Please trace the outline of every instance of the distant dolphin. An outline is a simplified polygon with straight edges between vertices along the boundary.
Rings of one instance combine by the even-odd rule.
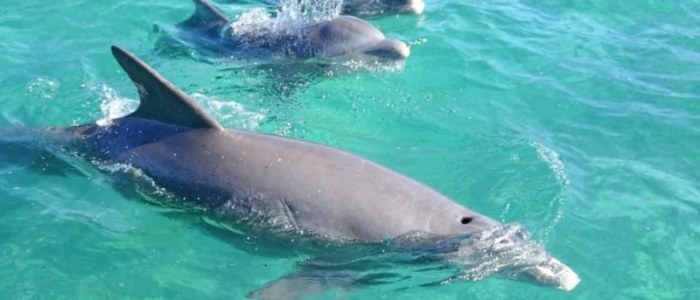
[[[425,185],[361,157],[327,146],[281,137],[224,128],[190,97],[132,54],[113,45],[112,54],[138,89],[140,104],[135,111],[104,126],[90,124],[47,130],[45,137],[92,162],[132,166],[181,202],[204,210],[231,231],[232,236],[239,234],[273,250],[306,253],[318,259],[306,262],[301,273],[284,277],[250,296],[272,297],[302,283],[310,284],[307,293],[335,286],[350,287],[378,282],[390,275],[367,276],[363,271],[379,268],[393,262],[407,265],[437,263],[441,261],[473,261],[470,256],[484,254],[495,258],[507,244],[505,240],[498,240],[484,246],[481,242],[488,240],[489,228],[502,226],[499,222],[464,207]],[[540,283],[554,285],[566,290],[574,288],[579,280],[574,271],[538,249],[540,260],[523,267],[524,274]],[[407,253],[399,260],[392,253]],[[528,261],[520,257],[517,262],[522,265]],[[349,259],[360,255],[370,259]]]
[[[407,58],[411,50],[401,41],[388,39],[375,27],[363,20],[350,16],[339,16],[332,19],[312,24],[276,24],[271,20],[267,23],[252,25],[247,23],[239,29],[221,11],[205,0],[194,0],[196,6],[195,11],[189,19],[178,24],[179,38],[201,49],[206,53],[241,59],[273,59],[277,58],[296,59],[318,58],[323,59],[354,59],[392,61],[399,61]],[[265,12],[263,17],[268,17]]]

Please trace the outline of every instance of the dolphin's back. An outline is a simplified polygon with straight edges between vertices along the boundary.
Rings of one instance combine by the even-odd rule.
[[[247,225],[307,232],[336,238],[374,241],[396,236],[412,231],[427,231],[430,219],[420,217],[440,205],[457,205],[428,187],[358,156],[326,146],[280,137],[233,130],[191,129],[181,132],[178,128],[160,124],[163,135],[148,134],[149,138],[135,143],[131,138],[119,144],[106,142],[114,138],[105,133],[86,135],[102,158],[114,162],[129,164],[141,170],[162,187],[187,201],[212,210],[228,218],[246,218]],[[120,120],[104,131],[146,132],[155,125],[149,121],[132,118]],[[387,213],[395,210],[402,213]]]

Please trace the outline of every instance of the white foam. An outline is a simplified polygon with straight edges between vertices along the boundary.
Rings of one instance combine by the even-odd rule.
[[[532,275],[540,282],[545,283],[549,283],[556,286],[558,288],[567,292],[573,290],[580,282],[580,278],[572,269],[565,265],[555,258],[552,258],[544,264],[536,266],[531,270]]]
[[[424,10],[426,5],[424,1],[422,0],[412,0],[410,6],[409,11],[415,14],[422,14]]]
[[[254,8],[244,12],[229,25],[231,33],[235,35],[248,37],[253,40],[257,37],[267,35],[271,33],[287,33],[292,34],[310,24],[314,24],[331,19],[341,14],[342,0],[281,0],[277,11],[274,18],[263,8]]]
[[[102,100],[101,99],[100,107],[102,114],[102,118],[95,122],[100,126],[105,126],[110,124],[112,120],[125,116],[136,109],[138,106],[138,101],[122,97],[112,88],[105,84],[88,84],[87,87],[92,91],[98,94]]]
[[[340,15],[342,7],[342,0],[279,0],[279,10],[277,14],[278,18],[290,20],[302,20],[308,23],[316,23],[320,21],[332,19],[334,17]]]
[[[270,23],[271,17],[265,9],[261,8],[254,8],[243,13],[233,22],[229,25],[232,34],[241,36],[252,35],[262,35],[267,33],[272,28],[268,28]]]
[[[541,236],[546,239],[549,234],[552,230],[555,224],[557,224],[563,215],[562,207],[565,200],[565,194],[566,188],[570,183],[569,179],[566,173],[566,167],[560,158],[559,154],[551,148],[549,148],[538,142],[532,142],[532,145],[535,149],[540,159],[546,163],[563,189],[562,190],[559,195],[550,202],[550,207],[556,210],[553,218],[547,227],[541,232]]]
[[[538,142],[533,142],[532,144],[539,156],[543,161],[547,163],[550,169],[555,175],[559,182],[564,185],[569,185],[569,180],[566,174],[566,167],[560,159],[559,154],[555,151],[549,148]]]
[[[261,112],[250,111],[240,104],[233,101],[224,101],[198,93],[190,95],[205,107],[206,111],[213,115],[216,120],[225,125],[251,130],[255,130],[261,121],[265,118],[266,114]],[[96,93],[101,99],[100,105],[102,117],[95,123],[100,126],[106,126],[110,124],[112,120],[125,116],[134,111],[139,106],[139,101],[120,96],[116,91],[106,84],[90,84],[84,85],[90,90]]]
[[[57,80],[45,77],[36,77],[29,82],[26,87],[27,92],[31,95],[34,95],[44,99],[53,99],[56,93],[60,86],[59,82]]]
[[[359,71],[368,71],[372,73],[388,73],[401,72],[405,67],[405,61],[401,60],[393,61],[380,61],[371,58],[363,59],[364,57],[357,59],[353,59],[345,60],[342,58],[337,58],[331,61],[330,68],[327,72],[327,75],[343,74],[347,74]],[[333,72],[329,74],[328,72]]]
[[[517,224],[508,224],[486,229],[460,242],[459,251],[451,255],[450,261],[459,265],[463,266],[463,273],[459,278],[466,280],[479,280],[491,275],[497,275],[515,279],[533,279],[540,284],[551,285],[566,291],[574,289],[580,281],[578,275],[570,268],[548,254],[542,245],[530,239],[529,233],[521,226]]]
[[[200,93],[193,93],[192,96],[194,98],[205,107],[208,112],[213,115],[215,119],[226,126],[230,126],[249,130],[253,130],[257,129],[261,121],[265,118],[266,114],[261,112],[257,112],[246,109],[242,104],[230,100],[224,101],[213,97],[209,97]]]

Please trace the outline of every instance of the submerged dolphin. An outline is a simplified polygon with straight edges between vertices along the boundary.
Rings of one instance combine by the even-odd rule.
[[[473,211],[449,199],[431,188],[361,157],[327,146],[281,137],[223,128],[191,98],[129,52],[113,45],[112,54],[139,90],[140,104],[135,111],[104,126],[89,124],[49,130],[46,135],[92,162],[127,165],[137,169],[181,202],[203,209],[230,228],[260,242],[278,245],[275,250],[295,252],[290,245],[323,261],[308,264],[305,272],[280,279],[254,296],[277,295],[279,291],[322,276],[332,277],[317,281],[349,286],[368,281],[367,276],[353,279],[352,272],[334,272],[339,268],[350,270],[373,268],[376,264],[359,264],[357,259],[346,265],[341,260],[364,251],[371,257],[387,253],[383,250],[371,252],[369,245],[378,244],[410,253],[410,257],[404,260],[411,264],[424,262],[415,258],[416,250],[427,251],[431,257],[436,253],[445,254],[451,262],[478,253],[496,253],[504,245],[502,240],[491,246],[474,246],[475,238],[468,243],[451,243],[451,237],[484,236],[484,230],[501,225],[497,221]],[[542,254],[547,265],[530,265],[525,272],[539,282],[570,290],[579,282],[574,272],[554,258]],[[388,246],[382,242],[395,238],[394,242]]]
[[[248,22],[231,22],[221,11],[205,0],[195,0],[195,11],[191,17],[177,25],[180,39],[192,44],[208,53],[241,59],[268,59],[281,58],[304,59],[314,58],[327,59],[353,59],[395,61],[406,59],[411,51],[403,42],[388,39],[375,27],[363,20],[350,16],[338,16],[329,20],[308,24],[277,23],[261,10],[254,10],[252,14],[258,19]]]

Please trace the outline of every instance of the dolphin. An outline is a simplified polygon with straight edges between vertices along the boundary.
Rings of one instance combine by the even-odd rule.
[[[489,238],[487,234],[503,224],[453,201],[432,188],[362,157],[332,147],[295,139],[224,128],[188,95],[134,55],[119,47],[111,46],[113,56],[137,88],[141,103],[133,113],[104,124],[87,124],[43,130],[45,139],[97,165],[125,165],[145,176],[176,203],[195,208],[210,217],[215,228],[223,228],[234,240],[250,236],[259,245],[268,245],[272,250],[305,253],[317,259],[303,263],[301,272],[280,279],[248,296],[276,298],[290,288],[311,282],[307,292],[323,290],[332,285],[348,288],[380,282],[393,276],[383,274],[367,275],[364,271],[384,268],[391,262],[404,265],[469,261],[473,255],[488,254],[493,257],[514,251],[503,251],[506,240]],[[577,285],[579,278],[571,269],[541,250],[537,250],[539,261],[522,267],[524,273],[539,283],[570,290]],[[390,253],[408,253],[397,261]],[[425,253],[420,260],[416,258],[416,253]],[[522,266],[524,259],[515,260]]]
[[[252,10],[247,13],[249,19],[231,22],[221,11],[205,0],[195,0],[195,12],[186,20],[177,24],[177,38],[193,46],[205,54],[251,60],[282,59],[305,59],[316,58],[326,60],[348,60],[353,59],[371,61],[402,61],[410,55],[410,50],[406,44],[397,40],[387,39],[382,32],[368,22],[352,16],[338,16],[329,20],[307,23],[282,22],[277,19],[273,19],[262,9]]]

